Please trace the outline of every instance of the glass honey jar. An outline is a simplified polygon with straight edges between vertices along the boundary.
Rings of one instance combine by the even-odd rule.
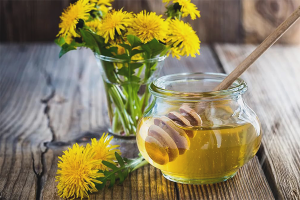
[[[258,151],[261,141],[261,130],[259,121],[256,115],[245,103],[242,96],[247,90],[247,85],[242,79],[238,79],[233,83],[229,89],[220,91],[212,91],[226,76],[225,74],[209,73],[195,73],[191,74],[176,74],[161,77],[152,83],[149,88],[153,96],[152,101],[138,125],[137,132],[137,142],[139,150],[145,159],[152,165],[161,170],[165,178],[177,182],[187,184],[207,184],[225,181],[235,175],[240,167],[246,164]]]

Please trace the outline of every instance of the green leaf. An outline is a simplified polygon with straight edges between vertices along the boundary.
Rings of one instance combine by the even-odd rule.
[[[110,179],[110,183],[109,188],[112,188],[114,186],[116,179],[115,174],[112,174]]]
[[[102,41],[101,40],[99,37],[95,37],[98,36],[94,34],[89,31],[82,29],[80,29],[80,31],[84,41],[85,42],[87,47],[88,47],[94,52],[98,54],[100,54],[100,49],[98,43],[98,42]]]
[[[121,156],[116,152],[115,151],[115,156],[117,160],[121,167],[124,167],[125,165],[125,164]]]
[[[131,57],[135,55],[140,53],[144,53],[146,51],[142,50],[135,49],[131,51],[131,56],[130,54]]]
[[[106,161],[102,161],[103,164],[108,167],[114,170],[118,169],[116,165]]]
[[[65,44],[65,39],[61,37],[57,38],[53,41],[58,45],[61,46],[64,44]]]
[[[130,63],[132,69],[134,69],[134,70],[143,66],[145,64],[143,63]]]
[[[141,46],[143,50],[144,50],[149,54],[150,58],[152,58],[158,55],[163,52],[166,48],[166,46],[155,39],[154,39],[149,42]]]
[[[72,50],[77,50],[75,49],[77,48],[72,45],[67,44],[65,43],[62,47],[60,53],[59,54],[59,58],[60,58],[66,53]]]
[[[96,184],[97,189],[103,189],[106,185],[107,181],[109,181],[109,187],[113,187],[117,180],[119,180],[120,185],[127,178],[129,173],[134,170],[146,164],[149,164],[141,156],[135,159],[129,159],[123,158],[117,153],[115,153],[116,158],[118,162],[119,166],[117,166],[113,164],[106,161],[102,161],[103,164],[107,166],[107,167],[112,170],[108,171],[105,171],[99,170],[99,172],[103,173],[104,175],[105,176],[97,179],[103,183],[101,184]]]
[[[140,39],[136,36],[132,35],[127,35],[127,39],[130,44],[131,44],[131,48],[134,48],[138,46],[142,45],[142,43]]]
[[[108,50],[115,53],[116,55],[118,51],[118,47],[110,47]]]
[[[127,60],[129,63],[130,58],[126,53],[124,54],[114,56],[115,58]]]
[[[131,82],[136,82],[136,83],[140,82],[141,79],[140,78],[136,76],[132,76],[131,78]]]

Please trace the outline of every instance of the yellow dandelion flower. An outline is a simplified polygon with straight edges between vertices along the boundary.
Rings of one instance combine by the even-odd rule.
[[[94,32],[97,33],[98,31],[98,29],[99,31],[101,27],[101,23],[100,20],[95,19],[95,20],[87,22],[84,24],[87,26]]]
[[[91,3],[96,3],[94,4],[99,5],[112,6],[112,4],[111,3],[115,0],[91,0]]]
[[[97,178],[104,177],[103,173],[100,173],[94,166],[99,165],[100,161],[93,159],[94,154],[90,145],[85,146],[87,147],[79,146],[76,142],[71,149],[70,147],[67,151],[64,151],[64,155],[58,158],[61,160],[58,163],[58,167],[56,179],[59,182],[57,186],[58,191],[58,195],[63,198],[83,198],[88,197],[88,192],[92,192],[97,191],[95,186],[95,182],[100,184],[103,182],[98,181]]]
[[[111,3],[115,0],[91,0],[91,2],[96,4],[97,5],[97,9],[102,13],[102,17],[106,15],[109,11],[110,10],[112,9],[112,5]]]
[[[182,17],[188,17],[186,16],[190,15],[192,20],[196,19],[198,17],[199,19],[200,15],[200,12],[197,8],[195,4],[191,3],[191,0],[174,0],[173,3],[178,3],[181,7]]]
[[[169,26],[169,35],[167,41],[168,45],[169,45],[174,48],[175,47],[177,51],[179,51],[182,56],[187,56],[191,55],[193,57],[197,56],[195,54],[201,55],[199,51],[200,47],[200,41],[196,33],[189,24],[185,23],[184,22],[177,19],[175,19],[170,21]]]
[[[114,11],[107,13],[107,14],[101,22],[101,30],[100,28],[99,33],[104,39],[105,37],[105,43],[106,43],[110,40],[114,40],[115,38],[115,34],[122,35],[122,32],[120,31],[125,31],[127,27],[129,24],[129,20],[132,16],[132,14],[125,11],[120,10],[118,11]]]
[[[142,11],[136,15],[131,21],[131,27],[128,34],[131,34],[136,36],[140,38],[142,42],[146,43],[150,41],[155,38],[158,40],[163,41],[166,37],[167,29],[168,25],[162,17],[162,15],[158,15],[154,12],[147,13],[146,11]]]
[[[117,49],[118,47],[117,54],[119,55],[124,54],[126,52],[124,47],[120,46],[121,45],[116,45]]]
[[[163,3],[168,3],[172,0],[162,0]]]
[[[76,32],[76,24],[78,23],[79,19],[86,20],[88,19],[90,15],[89,12],[94,9],[94,4],[90,4],[88,0],[79,0],[74,4],[70,4],[70,5],[62,14],[60,18],[61,20],[59,27],[61,29],[57,36],[61,36],[65,37],[67,34],[71,36],[77,37],[78,35]]]
[[[99,141],[98,142],[95,138],[90,141],[92,141],[91,146],[94,152],[94,159],[96,160],[100,160],[101,162],[97,165],[95,169],[102,170],[104,171],[108,168],[104,165],[102,163],[103,160],[115,164],[114,160],[115,161],[116,160],[115,156],[115,152],[119,153],[120,155],[120,150],[115,148],[119,147],[119,145],[111,145],[110,143],[113,138],[114,137],[108,137],[108,134],[103,134]]]
[[[72,36],[70,36],[69,34],[65,37],[65,41],[67,44],[71,44],[71,43],[73,40]]]
[[[106,15],[112,8],[113,7],[107,7],[104,5],[100,5],[98,8],[98,10],[102,13],[102,17]]]
[[[175,47],[171,48],[167,55],[168,57],[171,53],[173,58],[176,57],[179,61],[181,58],[181,54],[180,49],[179,49]]]

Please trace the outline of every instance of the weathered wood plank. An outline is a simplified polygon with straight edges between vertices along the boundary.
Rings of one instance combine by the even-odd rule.
[[[278,0],[242,0],[242,5],[243,15],[242,26],[244,29],[244,41],[247,43],[260,43],[286,19],[300,5],[300,0],[284,0],[286,1]],[[283,43],[296,44],[294,43],[300,44],[300,22],[296,22],[279,40],[279,42]]]
[[[45,151],[44,142],[50,141],[52,137],[47,124],[47,119],[44,114],[45,105],[40,100],[49,93],[48,88],[46,86],[46,81],[41,71],[39,71],[39,66],[50,61],[48,56],[44,54],[45,45],[41,46],[34,46],[30,47],[19,45],[7,46],[9,45],[0,45],[0,97],[1,101],[0,106],[0,199],[35,199],[38,194],[39,183],[39,178],[43,173],[43,162],[42,158]]]
[[[300,72],[299,46],[284,46],[276,45],[271,48],[244,73],[242,77],[248,84],[250,89],[245,98],[250,105],[261,119],[263,136],[263,147],[260,153],[260,161],[266,174],[276,199],[300,199],[300,174],[299,170],[300,166],[299,160],[300,156],[300,145],[299,141],[300,137],[299,133],[300,125],[299,115],[300,101],[300,80],[299,76]],[[240,46],[226,44],[228,45],[217,45],[216,50],[226,71],[229,72],[249,54],[254,50],[255,46],[245,45]]]

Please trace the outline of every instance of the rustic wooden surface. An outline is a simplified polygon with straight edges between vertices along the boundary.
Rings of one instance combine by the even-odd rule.
[[[300,71],[299,46],[289,47],[277,45],[271,48],[261,57],[241,76],[248,84],[250,89],[245,98],[250,106],[255,110],[261,121],[263,134],[262,147],[259,156],[260,161],[270,186],[276,199],[300,199],[300,164],[299,160],[300,156],[300,137],[299,133],[300,127]],[[224,69],[228,73],[249,54],[254,50],[255,46],[249,45],[231,45],[217,45],[216,49]]]
[[[239,43],[248,42],[255,43],[260,42],[286,18],[290,15],[297,6],[300,5],[300,0],[192,0],[197,6],[201,13],[201,18],[196,20],[187,20],[197,32],[202,42],[210,43],[219,42],[230,42]],[[33,0],[0,0],[0,22],[1,26],[0,37],[0,41],[13,42],[48,41],[53,41],[58,31],[59,17],[61,13],[71,2],[75,2],[75,0],[64,0],[60,1],[54,0],[41,0],[37,1]],[[113,7],[117,9],[124,7],[124,10],[136,12],[140,12],[141,10],[154,11],[160,14],[165,12],[165,4],[160,0],[115,0]],[[300,21],[279,41],[283,43],[300,43]]]
[[[247,43],[260,43],[296,9],[300,4],[300,0],[246,0],[242,0],[242,4],[243,16],[242,25],[244,32],[244,41]],[[290,44],[296,43],[300,44],[300,22],[298,22],[278,41],[280,42]]]
[[[56,190],[55,174],[57,169],[58,156],[69,146],[75,142],[85,143],[92,137],[99,138],[106,129],[107,122],[106,117],[105,95],[102,85],[102,81],[92,53],[87,50],[83,50],[71,52],[60,59],[57,58],[59,50],[55,45],[43,44],[33,45],[0,45],[0,167],[0,199],[59,199]],[[101,191],[95,194],[91,195],[91,199],[275,199],[257,157],[256,157],[243,167],[233,179],[223,183],[202,186],[177,184],[164,179],[160,171],[149,165],[139,169],[130,175],[123,185]],[[222,72],[223,70],[216,55],[211,47],[202,44],[200,56],[194,59],[184,57],[180,62],[174,59],[168,59],[163,70],[163,74],[201,71]],[[127,140],[115,139],[114,142],[121,145],[121,152],[128,157],[133,157],[137,155],[138,151],[134,140]],[[288,174],[292,182],[279,175],[280,180],[272,189],[290,184],[295,184],[292,174]],[[296,194],[300,191],[293,187],[292,194]],[[292,154],[289,158],[296,159],[297,154]],[[268,160],[268,164],[272,166],[272,160]],[[268,154],[263,150],[262,155]],[[269,108],[271,113],[273,108]]]

